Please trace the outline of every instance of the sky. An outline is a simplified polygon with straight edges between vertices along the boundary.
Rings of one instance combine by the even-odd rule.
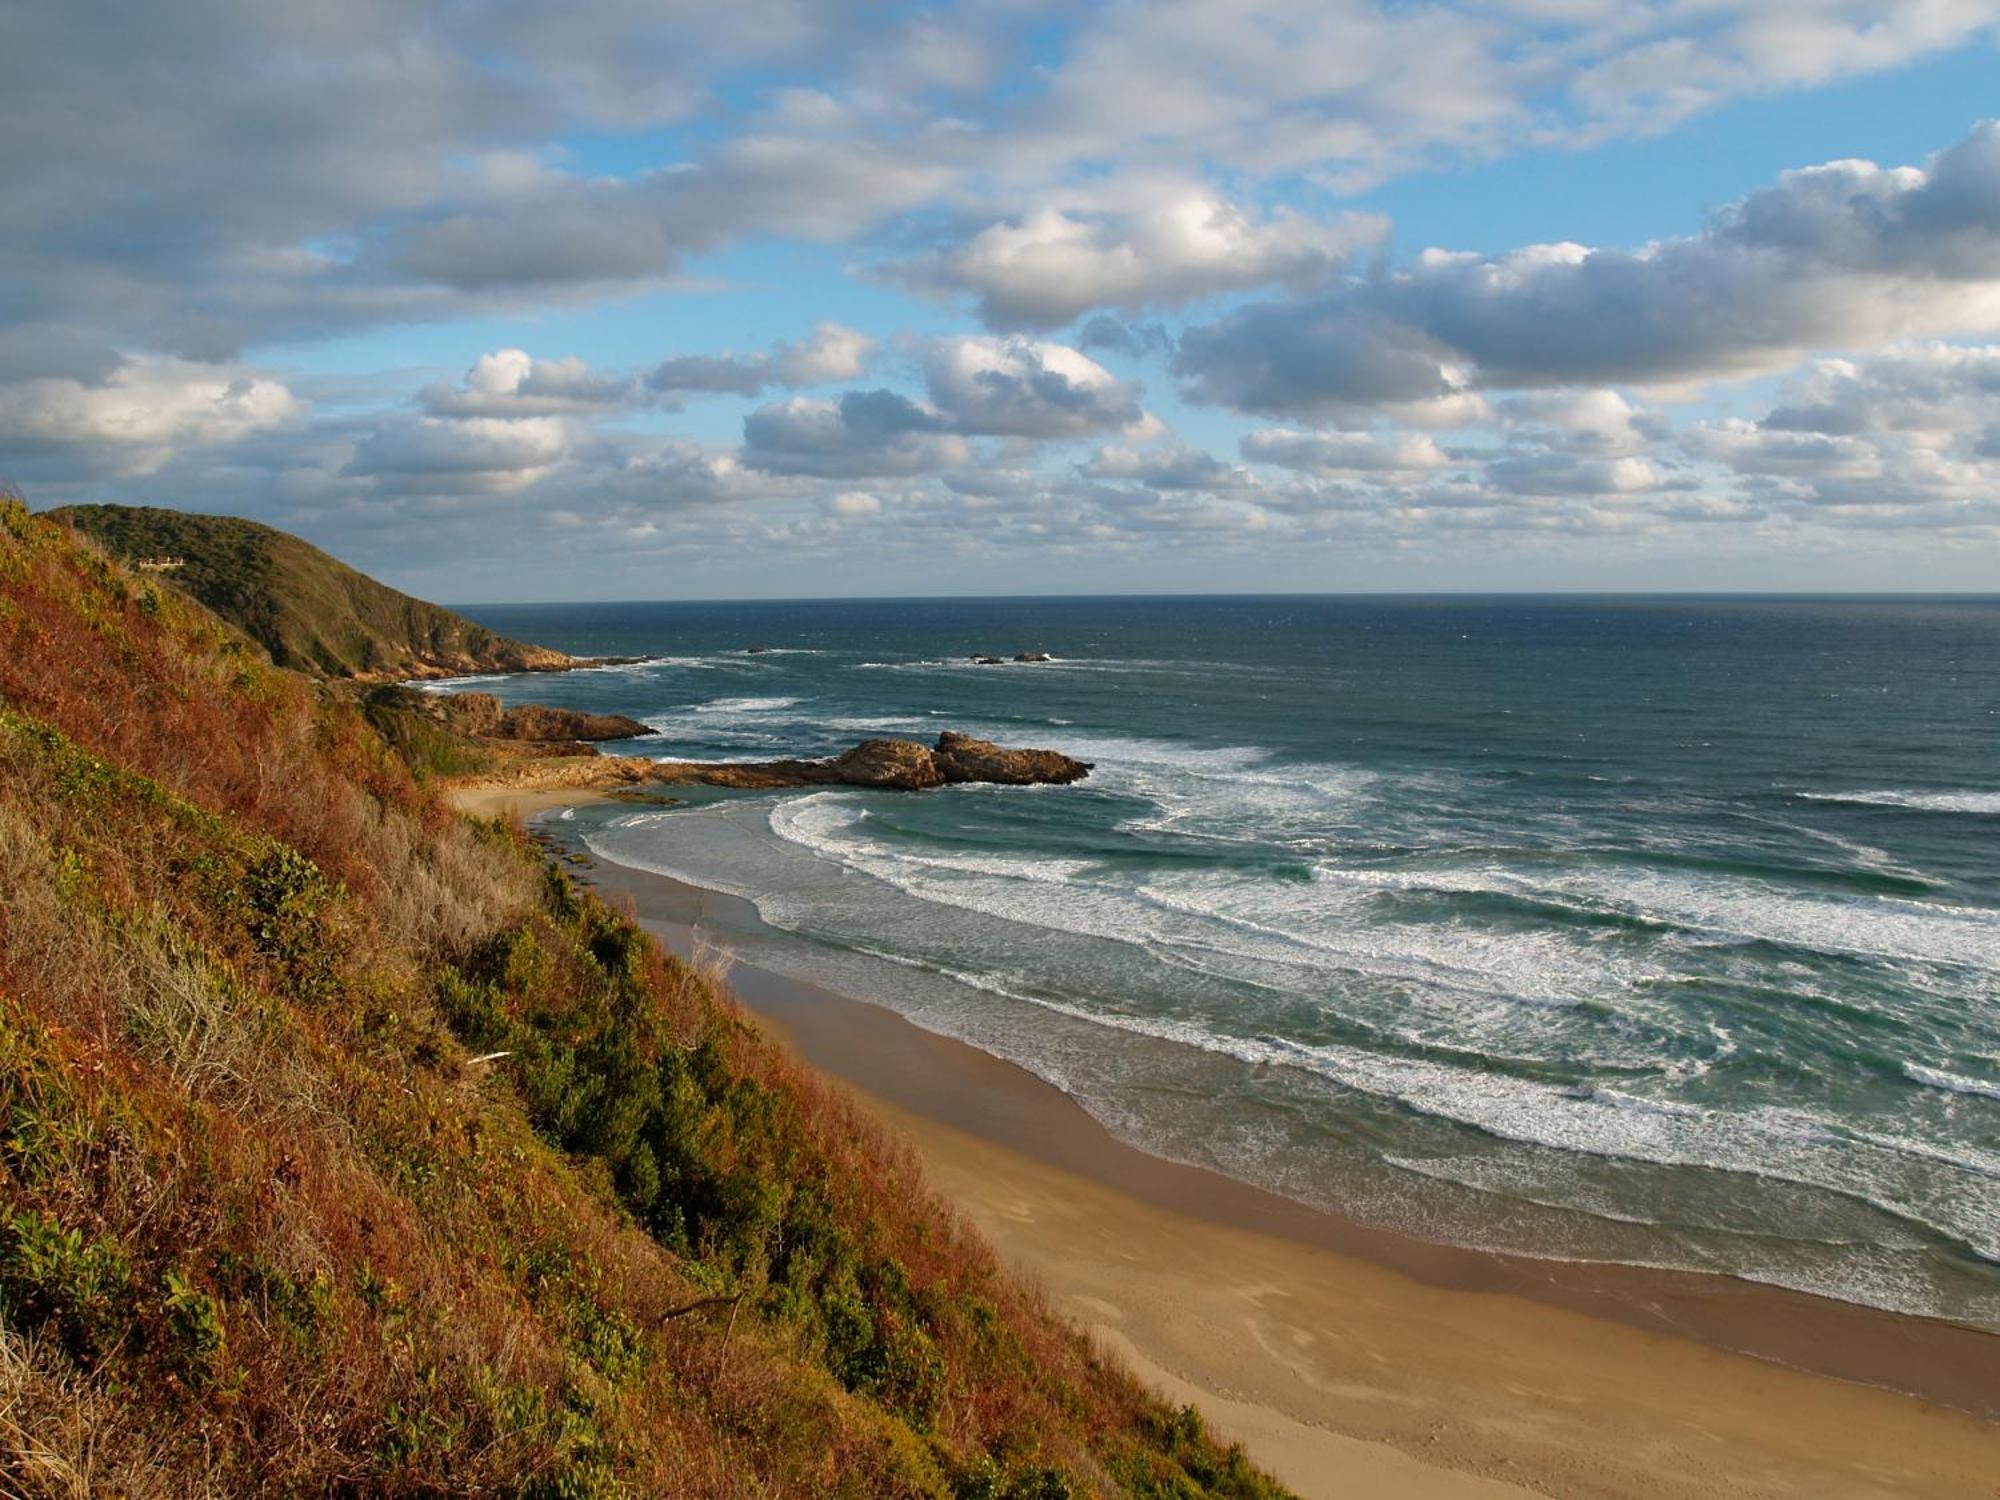
[[[447,602],[873,595],[1404,590],[1994,590],[2000,563],[2000,0],[1218,0],[1139,4],[452,0],[0,0],[0,475],[38,507],[98,499],[248,516],[297,532],[389,582]]]

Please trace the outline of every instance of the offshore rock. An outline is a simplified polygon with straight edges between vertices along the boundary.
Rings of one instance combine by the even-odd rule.
[[[946,783],[978,782],[1017,785],[1042,784],[1067,784],[1086,777],[1092,765],[1046,749],[1011,749],[953,731],[942,732],[930,757]]]
[[[917,742],[891,739],[871,739],[860,743],[836,759],[832,766],[841,784],[915,790],[941,786],[947,779],[929,750]]]

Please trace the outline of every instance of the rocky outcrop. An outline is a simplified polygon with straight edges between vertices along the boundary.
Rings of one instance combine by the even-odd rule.
[[[890,739],[873,739],[862,742],[839,757],[833,764],[837,780],[843,784],[917,790],[944,785],[946,780],[931,751],[916,742]]]
[[[1017,785],[1040,784],[1067,784],[1084,778],[1092,768],[1090,764],[1047,749],[1008,749],[991,742],[947,730],[941,735],[930,758],[946,783],[978,782]]]
[[[914,741],[882,739],[864,741],[836,758],[724,763],[654,761],[639,757],[577,755],[516,761],[483,781],[513,787],[614,787],[656,783],[674,785],[699,784],[743,790],[766,790],[841,785],[900,790],[923,790],[956,783],[1067,784],[1084,778],[1091,765],[1047,749],[1010,749],[947,730],[933,749]]]
[[[497,733],[503,711],[499,698],[494,694],[469,692],[457,694],[406,694],[404,700],[421,706],[423,710],[455,732],[473,736],[487,736]]]
[[[498,716],[492,728],[476,732],[503,739],[548,742],[590,742],[623,739],[654,735],[657,731],[641,722],[622,715],[601,714],[529,704],[515,706]],[[492,695],[458,695],[485,698]]]
[[[1053,660],[1049,653],[1036,651],[1023,651],[1015,655],[1013,660],[1018,663],[1046,663]]]

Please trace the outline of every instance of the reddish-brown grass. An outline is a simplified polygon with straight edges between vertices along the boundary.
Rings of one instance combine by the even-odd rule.
[[[548,871],[515,833],[450,816],[339,695],[288,674],[168,586],[131,577],[70,534],[0,501],[0,1375],[0,1489],[23,1494],[456,1493],[763,1495],[1265,1495],[1268,1483],[1103,1362],[927,1188],[908,1148],[761,1038],[724,990]]]

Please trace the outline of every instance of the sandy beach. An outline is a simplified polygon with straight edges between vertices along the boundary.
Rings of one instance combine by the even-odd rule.
[[[2000,1493],[2000,1337],[1720,1278],[1534,1261],[1437,1246],[1364,1229],[1200,1169],[1166,1162],[1118,1142],[1069,1098],[1024,1071],[872,1005],[742,963],[731,982],[754,1014],[809,1062],[862,1094],[882,1118],[916,1145],[935,1185],[955,1201],[1010,1263],[1043,1283],[1055,1304],[1172,1399],[1196,1403],[1218,1429],[1306,1497],[1656,1496],[1991,1497]],[[587,878],[684,953],[733,899],[600,861]],[[460,795],[467,809],[530,816],[576,797],[572,792]]]

